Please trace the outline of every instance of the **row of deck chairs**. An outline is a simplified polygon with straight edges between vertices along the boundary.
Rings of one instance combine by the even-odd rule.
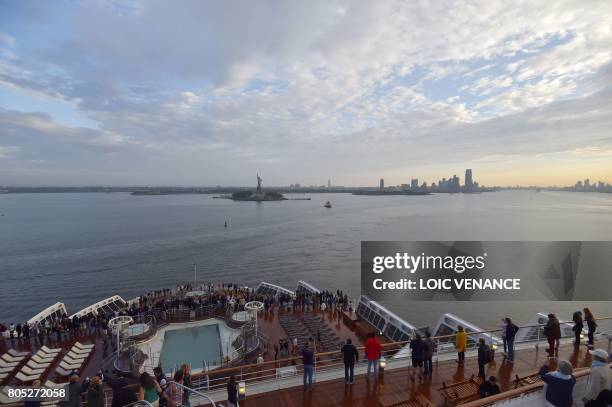
[[[283,315],[279,317],[279,322],[287,334],[291,339],[296,338],[298,339],[298,346],[301,347],[305,345],[308,341],[311,336],[311,334],[301,321],[292,316],[288,315]]]
[[[337,350],[341,347],[342,343],[336,334],[324,321],[320,315],[304,314],[303,319],[304,323],[311,333],[316,337],[317,333],[320,338],[319,344],[322,345],[325,350],[329,351],[333,351]]]
[[[61,352],[61,348],[51,349],[43,345],[30,359],[15,376],[20,382],[25,383],[32,382],[36,380],[40,380],[44,374],[48,371],[51,366],[55,361]]]
[[[77,341],[65,356],[63,358],[56,369],[56,373],[64,377],[68,377],[72,372],[81,370],[92,353],[95,345],[93,344],[84,345]]]
[[[41,380],[60,356],[62,348],[52,349],[43,345],[38,351],[29,358],[30,352],[18,352],[14,349],[10,349],[4,354],[0,356],[0,384],[7,382],[13,377],[22,383],[30,383],[36,380]],[[63,377],[68,377],[72,372],[81,371],[87,360],[92,355],[95,344],[87,345],[76,342],[75,344],[63,358],[56,369],[56,373]]]
[[[26,358],[29,354],[29,352],[18,352],[13,349],[9,349],[7,352],[0,356],[0,384],[9,379],[12,375],[19,367],[24,362]]]

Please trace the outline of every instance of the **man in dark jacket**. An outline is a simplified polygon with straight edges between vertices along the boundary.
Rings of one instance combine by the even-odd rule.
[[[505,319],[505,330],[504,335],[506,340],[507,348],[507,361],[513,364],[514,358],[514,342],[516,334],[519,328],[512,322],[511,318],[507,317]]]
[[[128,387],[128,383],[126,379],[120,378],[114,383],[113,390],[113,394],[112,407],[122,407],[135,402],[139,400],[134,389]]]
[[[495,376],[490,376],[488,380],[483,382],[479,387],[479,394],[481,398],[483,398],[491,396],[500,393],[500,389],[496,382],[496,380]]]
[[[561,336],[560,323],[555,314],[548,314],[548,319],[547,323],[544,328],[544,334],[547,338],[549,346],[547,350],[551,357],[559,355],[558,354],[559,341]]]
[[[344,363],[345,371],[345,380],[347,384],[354,384],[354,368],[355,364],[358,360],[358,351],[356,347],[352,344],[352,340],[350,338],[346,340],[346,344],[342,346],[341,351],[343,354]]]
[[[485,342],[484,338],[479,338],[478,355],[478,363],[479,371],[478,376],[485,380],[485,364],[490,363],[491,353],[489,346]]]

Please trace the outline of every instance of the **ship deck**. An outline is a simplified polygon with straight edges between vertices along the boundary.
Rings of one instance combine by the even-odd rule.
[[[312,391],[296,386],[260,394],[247,394],[247,398],[239,403],[243,406],[261,407],[294,406],[370,406],[389,405],[410,399],[418,395],[423,396],[435,405],[444,405],[444,400],[439,389],[446,385],[468,380],[479,371],[474,357],[468,353],[465,363],[461,365],[452,360],[453,354],[446,354],[447,360],[434,360],[433,375],[425,380],[416,375],[414,380],[409,379],[414,371],[407,367],[388,369],[377,379],[366,379],[363,373],[363,366],[357,367],[355,384],[348,385],[341,379],[323,381],[315,384]],[[325,323],[343,342],[349,337],[357,347],[362,346],[368,329],[368,325],[352,317],[348,312],[316,311],[283,311],[276,308],[271,312],[261,314],[258,320],[259,329],[270,339],[262,355],[265,361],[274,361],[273,345],[281,339],[289,339],[280,321],[281,316],[290,315],[298,319],[315,314],[322,316]],[[533,346],[517,350],[514,364],[505,363],[498,351],[494,361],[487,366],[486,376],[495,375],[502,391],[513,388],[515,376],[524,377],[536,373],[543,364],[549,361],[548,354],[544,351],[545,343],[540,343],[539,351]],[[49,347],[60,347],[67,351],[77,341],[84,343],[94,343],[96,348],[80,373],[81,378],[91,377],[110,364],[113,358],[111,345],[106,343],[100,334],[93,333],[69,338],[65,337],[60,341],[55,341],[55,334],[45,340],[45,345]],[[585,346],[576,347],[562,343],[558,357],[568,359],[576,368],[590,366],[591,358]],[[6,352],[10,348],[33,353],[40,347],[32,337],[30,341],[0,340],[0,353]],[[54,372],[59,363],[60,357],[53,364],[41,381],[65,382],[68,378],[62,378]],[[601,337],[595,345],[608,349],[610,345],[607,339]],[[7,383],[14,385],[20,384],[13,379]],[[251,355],[250,362],[258,355]]]
[[[365,374],[356,375],[354,385],[348,385],[341,379],[315,383],[312,390],[306,390],[301,386],[248,396],[240,402],[240,406],[257,407],[270,407],[285,406],[289,407],[310,406],[385,406],[415,398],[418,395],[422,395],[437,406],[446,404],[439,390],[444,385],[469,380],[472,375],[477,375],[478,369],[476,358],[467,356],[464,365],[458,364],[453,360],[434,362],[433,375],[425,380],[416,378],[413,382],[410,378],[413,371],[409,368],[401,368],[385,371],[378,380],[366,379]],[[514,380],[517,375],[522,378],[537,373],[541,366],[550,361],[554,369],[555,360],[550,360],[544,349],[546,345],[542,343],[539,351],[534,348],[517,350],[513,364],[503,362],[503,357],[498,353],[494,361],[486,367],[486,376],[496,376],[502,392],[514,388]],[[592,362],[585,345],[576,348],[569,344],[560,346],[559,357],[569,360],[575,368],[588,367]],[[596,347],[607,349],[609,345],[607,340],[603,339],[596,342]]]

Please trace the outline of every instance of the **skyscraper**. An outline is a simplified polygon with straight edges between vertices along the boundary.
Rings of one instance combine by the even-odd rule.
[[[472,173],[472,169],[466,169],[465,174],[465,190],[469,192],[473,190],[473,184]]]
[[[328,188],[331,188],[331,181],[332,180],[328,179]]]
[[[379,186],[380,190],[384,190],[384,180],[382,177],[380,180],[380,184]]]
[[[416,178],[412,179],[411,180],[411,189],[414,190],[418,189],[418,179]]]

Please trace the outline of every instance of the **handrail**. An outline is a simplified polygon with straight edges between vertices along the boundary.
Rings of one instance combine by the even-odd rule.
[[[212,406],[212,407],[216,407],[216,405],[214,401],[207,395],[201,392],[174,381],[168,381],[167,384],[166,389],[168,388],[170,384],[174,384],[184,389],[184,390],[192,392],[208,400]]]
[[[143,404],[147,405],[149,407],[153,407],[151,403],[149,401],[143,400],[139,400],[135,402],[133,402],[122,407],[128,407],[136,405]]]
[[[268,361],[258,364],[257,363],[219,369],[216,369],[212,371],[199,373],[195,373],[191,376],[197,378],[208,375],[216,375],[228,372],[236,372],[241,370],[254,368],[263,369],[268,366],[273,366],[278,364],[289,363],[292,361],[298,361],[302,358],[299,355],[287,358],[274,360],[275,361]],[[411,340],[405,340],[407,341],[391,342],[381,344],[381,348],[400,347],[410,344]],[[501,332],[500,328],[495,329],[469,332],[468,331],[468,336],[488,333]],[[336,349],[335,351],[331,351],[316,353],[315,356],[317,358],[336,355],[341,351]],[[454,338],[455,334],[432,337],[431,339],[437,341]],[[547,324],[537,324],[535,325],[531,325],[519,326],[519,329],[525,329],[545,326]],[[608,320],[612,320],[612,317],[603,317],[594,319],[597,321]],[[365,346],[358,346],[357,350],[364,350]],[[559,324],[573,324],[573,322],[562,322]],[[532,340],[525,341],[522,343],[532,342]]]
[[[507,400],[513,398],[518,397],[524,394],[534,392],[545,386],[543,381],[509,390],[498,394],[463,404],[462,407],[480,407],[490,405],[499,401]],[[592,369],[586,368],[575,371],[572,375],[577,379],[590,374]],[[612,367],[612,364],[608,364],[608,367]]]

